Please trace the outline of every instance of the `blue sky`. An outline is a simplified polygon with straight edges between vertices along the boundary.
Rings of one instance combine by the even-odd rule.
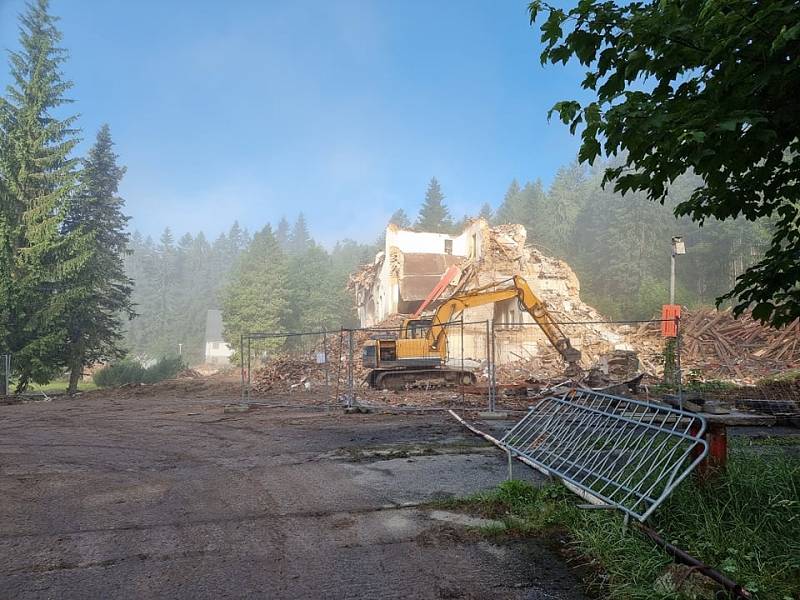
[[[484,201],[497,206],[512,178],[550,180],[559,166],[573,160],[579,144],[558,121],[547,123],[546,112],[556,100],[579,97],[580,69],[540,66],[538,34],[528,23],[526,0],[480,1],[380,1],[288,2],[177,0],[52,0],[51,11],[60,16],[65,45],[72,53],[64,71],[74,81],[72,110],[80,114],[84,151],[101,123],[109,122],[121,162],[129,168],[121,189],[134,229],[156,236],[167,224],[178,234],[201,231],[213,237],[236,220],[252,230],[303,210],[314,236],[327,245],[346,236],[363,241],[373,240],[391,213],[399,206],[415,216],[431,175],[439,179],[453,215],[474,214]],[[24,0],[0,0],[0,47],[5,50],[17,47],[16,15],[24,8]],[[0,74],[3,89],[9,80],[5,59]]]

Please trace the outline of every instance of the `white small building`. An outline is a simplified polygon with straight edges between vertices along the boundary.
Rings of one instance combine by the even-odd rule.
[[[230,358],[234,351],[223,339],[223,324],[221,311],[216,309],[209,309],[207,312],[205,338],[205,364],[226,365],[230,363]]]

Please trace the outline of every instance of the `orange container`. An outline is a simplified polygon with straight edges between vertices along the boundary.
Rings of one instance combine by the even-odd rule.
[[[677,337],[677,326],[676,319],[680,318],[681,314],[681,306],[677,304],[666,304],[662,306],[662,313],[661,332],[663,337]]]

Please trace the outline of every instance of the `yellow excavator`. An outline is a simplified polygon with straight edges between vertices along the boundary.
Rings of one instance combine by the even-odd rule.
[[[367,341],[363,347],[362,361],[364,366],[372,369],[367,378],[370,387],[381,389],[399,389],[420,384],[431,385],[471,385],[476,383],[475,374],[471,371],[448,367],[447,328],[465,309],[517,298],[521,307],[532,316],[550,342],[567,363],[567,374],[580,373],[581,352],[574,347],[553,319],[546,306],[534,293],[525,279],[520,276],[515,276],[509,280],[493,284],[451,297],[438,307],[432,317],[405,319],[397,339],[375,339]]]

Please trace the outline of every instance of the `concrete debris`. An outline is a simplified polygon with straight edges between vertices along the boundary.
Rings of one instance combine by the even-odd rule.
[[[264,392],[276,390],[289,391],[300,388],[307,389],[325,384],[325,365],[317,363],[312,357],[308,357],[284,354],[280,354],[272,357],[261,367],[254,371],[252,378],[252,392]]]

